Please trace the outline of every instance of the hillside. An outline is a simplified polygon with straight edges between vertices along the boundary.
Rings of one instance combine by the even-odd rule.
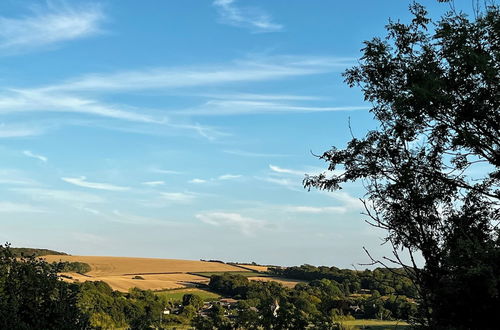
[[[210,280],[205,276],[201,276],[193,273],[246,272],[242,268],[219,262],[170,259],[118,257],[88,256],[53,255],[42,256],[47,262],[56,262],[60,261],[69,262],[81,262],[89,265],[91,270],[84,275],[75,273],[63,273],[65,280],[70,281],[103,281],[107,283],[114,289],[124,292],[133,287],[152,290],[173,289],[190,287],[196,284],[206,284]],[[253,273],[249,269],[248,273]]]

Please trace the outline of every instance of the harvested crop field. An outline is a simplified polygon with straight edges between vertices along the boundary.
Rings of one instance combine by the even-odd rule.
[[[246,268],[259,272],[266,272],[268,271],[268,267],[266,266],[250,265],[242,264],[238,266],[240,266],[244,268]]]
[[[192,286],[196,283],[204,284],[208,283],[208,279],[188,274],[181,274],[149,275],[140,275],[141,279],[134,279],[132,275],[120,276],[121,275],[99,276],[90,277],[76,273],[61,273],[65,276],[63,280],[75,282],[96,281],[103,281],[107,283],[115,290],[126,292],[131,288],[136,287],[145,290],[153,290],[176,289]]]
[[[242,271],[241,268],[222,263],[201,261],[151,258],[108,257],[96,256],[68,256],[52,255],[42,257],[49,262],[60,261],[82,262],[90,265],[92,269],[87,275],[93,276],[149,274],[200,272],[221,272]]]
[[[42,257],[49,262],[65,261],[74,262],[82,262],[90,265],[91,271],[83,275],[76,273],[64,273],[64,275],[72,278],[65,278],[66,281],[76,281],[80,282],[89,281],[103,281],[109,284],[113,289],[125,292],[134,286],[143,289],[158,290],[184,288],[192,286],[198,283],[208,284],[208,278],[187,273],[196,272],[225,272],[242,271],[242,269],[237,267],[221,263],[211,262],[170,259],[142,258],[112,257],[82,256],[70,256],[52,255]],[[137,279],[132,278],[139,275]]]

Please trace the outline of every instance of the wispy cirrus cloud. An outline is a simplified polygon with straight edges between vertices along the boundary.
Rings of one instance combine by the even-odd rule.
[[[46,6],[42,6],[32,7],[31,15],[16,18],[4,16],[0,17],[0,48],[4,54],[20,53],[55,45],[63,42],[86,37],[97,34],[101,31],[101,25],[105,17],[99,5],[86,3],[86,5],[74,6],[64,2],[48,2]]]
[[[27,186],[34,186],[38,185],[38,182],[28,177],[26,173],[23,172],[16,169],[0,169],[0,184],[4,185]]]
[[[253,152],[242,150],[237,150],[233,149],[231,150],[223,150],[223,152],[228,154],[245,157],[262,157],[266,158],[275,157],[289,157],[290,155],[285,154],[267,153]]]
[[[188,181],[190,183],[196,184],[200,184],[208,182],[208,181],[204,179],[195,178]]]
[[[47,212],[47,211],[41,208],[31,205],[32,204],[19,203],[4,201],[0,201],[0,213],[43,213]]]
[[[94,73],[68,80],[60,84],[49,85],[38,88],[39,91],[49,92],[87,92],[91,91],[100,93],[111,92],[124,92],[138,90],[170,89],[235,83],[240,82],[254,82],[281,79],[289,77],[302,76],[331,72],[337,70],[343,70],[355,63],[353,58],[342,57],[278,55],[274,56],[247,58],[220,65],[221,64],[204,65],[181,67],[159,67],[140,70],[111,73]]]
[[[256,33],[275,32],[282,31],[284,27],[280,24],[274,23],[271,16],[260,8],[252,7],[238,7],[235,0],[215,0],[213,4],[216,8],[219,14],[219,19],[221,23],[239,27],[247,28]]]
[[[79,205],[89,203],[91,204],[96,203],[102,203],[106,201],[102,197],[92,194],[81,192],[67,190],[63,190],[40,188],[16,188],[10,190],[27,196],[34,200],[47,201],[52,201],[68,203],[76,203]]]
[[[209,98],[218,99],[248,100],[263,100],[270,101],[268,100],[281,101],[313,101],[322,100],[322,97],[302,95],[282,94],[266,94],[244,93],[222,93],[220,94],[207,94],[201,95]]]
[[[20,112],[57,112],[78,113],[124,120],[131,121],[149,123],[165,123],[166,118],[155,118],[150,115],[134,111],[134,109],[122,109],[127,107],[106,104],[96,100],[77,96],[47,92],[35,89],[10,89],[0,95],[0,114],[6,114]],[[139,110],[144,112],[144,109]]]
[[[195,215],[196,218],[205,223],[213,226],[220,227],[227,227],[232,228],[238,230],[245,235],[249,235],[250,236],[254,234],[256,230],[263,229],[268,225],[267,221],[262,220],[244,216],[238,213],[224,212],[207,212],[201,213]]]
[[[130,190],[130,187],[119,186],[106,183],[92,182],[86,181],[86,177],[85,176],[81,176],[81,177],[74,178],[66,177],[60,178],[64,181],[68,183],[82,187],[101,190],[116,191],[123,191]]]
[[[155,109],[145,108],[141,105],[115,104],[100,99],[102,95],[148,90],[152,93],[164,93],[167,89],[176,94],[179,88],[198,88],[206,86],[259,82],[326,73],[345,68],[352,64],[352,59],[339,57],[299,56],[281,55],[283,56],[256,56],[234,61],[221,65],[206,65],[202,66],[157,68],[113,73],[84,75],[58,83],[26,88],[0,88],[0,115],[12,116],[28,113],[35,116],[47,113],[65,113],[47,127],[30,126],[8,127],[0,124],[0,137],[16,137],[42,134],[47,128],[59,125],[76,125],[91,126],[134,133],[158,135],[193,133],[212,141],[231,134],[218,128],[200,124],[192,119],[195,116],[279,113],[356,110],[361,107],[323,107],[295,104],[295,102],[309,102],[316,98],[283,94],[253,94],[237,93],[221,99],[217,96],[200,104],[183,108],[173,108],[169,105]],[[116,123],[117,120],[129,122],[125,125]]]
[[[279,173],[290,174],[294,175],[303,176],[305,175],[305,171],[302,171],[284,168],[270,164],[269,167],[273,172]]]
[[[154,167],[149,167],[149,171],[155,173],[163,174],[176,175],[182,174],[183,172],[178,171],[174,170],[158,168],[153,166]]]
[[[222,181],[226,181],[239,179],[243,177],[242,175],[238,174],[222,174],[224,175],[219,175],[218,177],[207,179],[194,178],[194,179],[187,181],[190,183],[199,184],[211,182]]]
[[[330,213],[335,213],[342,214],[347,212],[347,208],[343,206],[329,206],[325,207],[303,206],[287,206],[283,209],[288,212],[301,213],[315,214]]]
[[[31,127],[27,125],[13,125],[11,124],[7,125],[4,123],[0,123],[0,138],[12,138],[25,137],[34,136],[42,134],[43,129],[39,127]]]
[[[36,154],[30,151],[31,150],[26,150],[22,152],[24,153],[23,154],[28,157],[37,159],[43,162],[47,162],[48,160],[48,158],[42,155]]]
[[[195,194],[191,193],[179,192],[162,192],[160,195],[163,200],[166,200],[171,202],[186,203],[192,202],[195,198]]]
[[[142,184],[148,186],[152,187],[164,185],[165,183],[165,182],[160,180],[158,181],[152,181],[142,182]]]
[[[203,105],[189,109],[185,109],[177,112],[180,113],[194,115],[214,116],[215,115],[231,115],[254,114],[264,114],[268,113],[272,114],[285,113],[324,112],[347,111],[367,110],[371,108],[364,106],[351,106],[333,107],[307,106],[278,102],[277,102],[242,100],[209,100]]]
[[[217,177],[218,180],[232,180],[237,179],[242,177],[242,175],[232,174],[225,174]]]

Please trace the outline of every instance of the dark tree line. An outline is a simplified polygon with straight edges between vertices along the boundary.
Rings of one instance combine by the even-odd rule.
[[[221,327],[228,329],[341,329],[342,321],[357,318],[411,321],[417,312],[417,305],[407,297],[390,294],[382,296],[376,289],[365,295],[352,295],[346,291],[346,287],[338,282],[324,278],[306,283],[299,283],[292,289],[286,288],[275,282],[250,281],[245,276],[230,274],[212,276],[209,285],[212,290],[239,300],[235,308],[225,313],[228,317],[221,319],[219,314],[197,317],[194,321],[198,327],[205,321],[206,329],[217,329]],[[222,323],[215,320],[225,320]],[[221,310],[220,306],[215,309]]]
[[[406,277],[403,269],[395,269],[378,268],[372,271],[367,269],[363,271],[358,271],[346,269],[340,269],[336,267],[329,267],[323,266],[317,267],[310,265],[303,265],[283,268],[277,267],[270,267],[268,272],[282,277],[309,281],[327,279],[334,281],[340,287],[346,295],[375,290],[384,295],[392,294],[414,298],[418,298],[418,291],[411,280]]]

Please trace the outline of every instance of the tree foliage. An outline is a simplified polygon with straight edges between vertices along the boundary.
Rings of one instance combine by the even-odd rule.
[[[10,249],[9,245],[0,246],[0,329],[85,329],[87,325],[86,317],[80,313],[77,307],[78,291],[78,286],[60,281],[57,274],[59,269],[57,265],[52,265],[32,256],[16,258]]]
[[[421,324],[435,328],[478,328],[481,323],[487,328],[498,321],[500,304],[500,243],[497,226],[500,215],[500,15],[498,6],[491,4],[474,13],[474,18],[453,10],[435,22],[431,21],[422,5],[414,4],[410,7],[414,19],[408,24],[391,21],[387,26],[387,36],[366,41],[359,65],[345,72],[346,81],[351,87],[358,86],[363,91],[365,100],[373,104],[371,111],[380,126],[361,138],[352,138],[344,149],[333,148],[322,155],[330,171],[341,169],[343,174],[330,176],[326,173],[305,178],[305,187],[334,190],[341,189],[342,184],[349,181],[362,180],[366,187],[365,210],[373,225],[387,230],[387,241],[394,247],[394,258],[387,258],[401,265],[418,289],[422,313]],[[412,259],[407,266],[399,257],[399,249],[406,249]],[[426,261],[423,268],[417,267],[413,255],[418,251]]]

